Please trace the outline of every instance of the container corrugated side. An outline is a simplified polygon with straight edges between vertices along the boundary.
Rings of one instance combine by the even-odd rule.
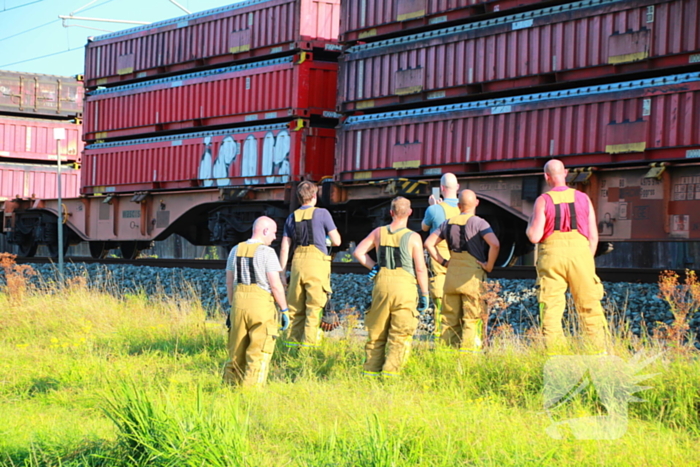
[[[0,112],[7,113],[57,117],[70,117],[82,115],[84,91],[83,83],[72,77],[36,74],[0,70]]]
[[[239,60],[285,53],[300,49],[323,48],[338,50],[337,40],[340,14],[339,0],[250,0],[235,4],[97,37],[90,41],[86,48],[85,71],[85,82],[87,87],[118,83],[165,73],[178,72],[219,64],[229,64]]]
[[[339,93],[340,111],[346,112],[472,96],[477,94],[612,76],[620,77],[628,73],[692,66],[700,61],[700,3],[695,0],[589,0],[491,20],[349,48],[341,63]]]
[[[700,133],[697,126],[700,113],[700,72],[659,78],[538,94],[348,118],[340,128],[335,176],[342,180],[379,179],[398,176],[433,176],[448,171],[458,173],[483,173],[516,170],[529,170],[537,166],[533,159],[556,157],[564,159],[566,165],[591,165],[620,164],[632,162],[689,159],[700,157]]]
[[[57,157],[54,133],[54,128],[64,128],[66,139],[60,141],[59,148],[62,157],[70,162],[79,161],[83,147],[82,134],[82,125],[56,120],[12,117],[0,115],[0,160],[26,160],[46,162],[51,161],[56,161]]]
[[[86,141],[141,135],[150,133],[247,122],[288,119],[295,117],[304,118],[334,114],[337,80],[337,63],[310,60],[310,55],[305,52],[297,56],[208,71],[104,89],[91,93],[87,98],[84,125],[84,137]]]
[[[277,185],[304,179],[317,180],[332,174],[336,130],[325,128],[310,128],[306,120],[296,120],[288,123],[231,129],[89,145],[85,149],[82,170],[82,192],[86,194],[165,189],[176,189],[206,187]]]
[[[435,25],[477,20],[481,17],[519,8],[534,8],[541,5],[562,2],[548,0],[359,0],[341,1],[341,25],[340,38],[341,42],[372,41],[388,35],[407,34],[418,28],[428,28]]]
[[[0,162],[0,200],[20,198],[27,199],[52,199],[57,197],[57,171],[54,165],[24,164]],[[62,167],[61,173],[62,189],[62,198],[74,198],[79,195],[80,171],[72,168]]]

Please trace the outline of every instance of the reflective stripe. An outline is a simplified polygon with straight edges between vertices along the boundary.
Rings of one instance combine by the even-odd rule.
[[[365,376],[378,377],[382,374],[380,372],[364,371],[363,370],[363,375]]]

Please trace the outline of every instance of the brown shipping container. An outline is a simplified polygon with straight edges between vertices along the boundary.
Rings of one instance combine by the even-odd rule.
[[[378,179],[400,176],[434,176],[446,171],[458,173],[483,173],[513,170],[530,170],[542,166],[533,159],[559,157],[568,165],[600,165],[647,161],[676,160],[700,157],[700,72],[666,77],[509,98],[353,117],[348,118],[339,131],[338,153],[336,159],[336,176],[342,180]]]
[[[64,128],[66,139],[60,141],[59,148],[62,157],[71,162],[79,161],[83,147],[81,125],[55,120],[11,117],[0,115],[0,160],[29,160],[45,162],[50,161],[56,161],[56,142],[53,129],[58,128]]]
[[[89,87],[121,82],[160,74],[187,70],[210,65],[230,63],[240,60],[303,49],[323,48],[335,51],[341,50],[337,42],[340,10],[339,0],[249,0],[235,4],[97,37],[87,43],[85,65],[85,84]]]
[[[68,117],[81,115],[83,108],[83,98],[84,94],[83,83],[71,77],[26,73],[0,70],[0,112],[26,114],[30,116],[38,115]]]
[[[163,131],[268,120],[316,116],[337,116],[334,112],[337,84],[337,63],[312,61],[310,54],[304,52],[295,56],[184,75],[94,91],[87,97],[84,127],[86,141],[138,135]]]
[[[55,165],[21,164],[0,162],[0,200],[20,198],[31,199],[52,199],[57,197],[57,170]],[[62,190],[62,198],[74,198],[79,196],[80,170],[64,167],[61,172]]]
[[[348,112],[411,103],[468,96],[480,93],[596,78],[627,73],[693,65],[700,62],[700,2],[693,0],[589,0],[491,20],[349,48],[341,63],[339,98],[341,111]]]
[[[492,15],[506,10],[558,3],[551,0],[346,0],[341,2],[341,25],[340,40],[344,43],[362,40],[373,40],[389,34],[409,33],[413,30],[439,24],[472,20],[488,14]]]
[[[305,179],[316,180],[332,175],[335,140],[335,129],[310,128],[306,120],[295,120],[294,122],[134,140],[88,145],[85,150],[82,172],[82,190],[84,194],[164,189],[279,184]]]

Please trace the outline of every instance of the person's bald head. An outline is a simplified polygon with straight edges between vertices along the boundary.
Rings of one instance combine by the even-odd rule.
[[[401,219],[408,218],[412,212],[411,207],[410,201],[406,198],[400,196],[393,199],[391,203],[391,212],[393,217]]]
[[[266,216],[261,216],[254,221],[253,228],[252,239],[261,240],[265,245],[269,245],[276,239],[277,225],[274,220]]]
[[[552,159],[546,163],[544,167],[545,178],[549,185],[555,186],[564,185],[566,182],[566,178],[568,171],[560,160]]]
[[[445,198],[455,198],[459,185],[456,176],[452,173],[446,173],[442,175],[440,182],[442,192]]]
[[[461,213],[469,212],[473,212],[479,204],[479,201],[475,194],[472,190],[466,189],[460,192],[458,202],[458,206]]]

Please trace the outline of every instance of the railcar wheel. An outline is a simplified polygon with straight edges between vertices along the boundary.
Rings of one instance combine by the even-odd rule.
[[[27,257],[27,258],[35,256],[37,251],[38,245],[34,240],[35,239],[29,238],[31,239],[25,241],[17,246],[17,251],[19,256],[23,257]]]
[[[49,257],[54,258],[58,258],[59,254],[59,248],[57,240],[56,243],[51,243],[47,244],[47,246]],[[65,237],[64,242],[63,249],[63,253],[64,257],[66,256],[69,248],[69,244],[66,237]]]
[[[123,259],[136,259],[140,253],[140,251],[137,247],[137,242],[121,242],[119,247],[121,255]]]
[[[93,241],[89,243],[89,248],[91,257],[95,259],[101,259],[105,258],[109,250],[107,249],[104,241]]]

